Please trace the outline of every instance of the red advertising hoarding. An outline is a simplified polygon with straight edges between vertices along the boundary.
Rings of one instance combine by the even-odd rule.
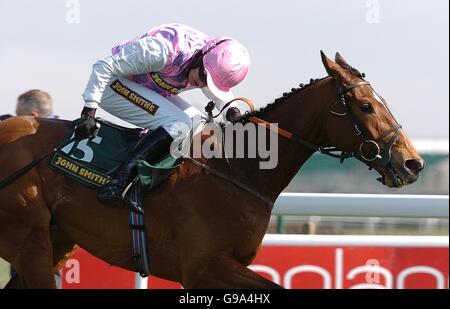
[[[448,248],[406,247],[318,247],[278,246],[263,246],[256,259],[250,267],[263,276],[288,288],[299,289],[317,289],[328,288],[337,289],[360,288],[388,288],[425,289],[448,288]],[[67,289],[80,288],[135,288],[135,273],[120,269],[109,265],[99,260],[80,249],[74,255],[67,263],[62,276],[62,286]],[[148,288],[180,288],[179,284],[150,276],[148,283]]]

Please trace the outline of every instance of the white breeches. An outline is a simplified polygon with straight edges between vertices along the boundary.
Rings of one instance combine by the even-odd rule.
[[[162,126],[173,138],[182,139],[187,135],[192,128],[193,118],[202,114],[190,104],[178,96],[164,97],[153,91],[125,78],[118,78],[111,81],[104,92],[99,106],[106,111],[119,118],[136,126],[152,130]]]

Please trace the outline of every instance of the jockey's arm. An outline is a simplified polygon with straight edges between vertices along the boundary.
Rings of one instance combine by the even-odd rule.
[[[168,45],[162,40],[151,37],[146,37],[124,46],[117,54],[109,56],[99,60],[94,64],[91,75],[83,95],[85,103],[85,107],[92,108],[97,108],[105,89],[112,78],[117,77],[122,77],[160,71],[165,67],[168,61],[168,53],[169,55]]]

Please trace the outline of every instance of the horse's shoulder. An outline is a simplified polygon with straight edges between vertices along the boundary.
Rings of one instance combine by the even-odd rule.
[[[48,134],[50,132],[60,132],[64,134],[71,129],[72,122],[65,120],[53,119],[30,116],[14,116],[0,122],[0,143],[7,143],[12,142],[16,140],[25,136],[37,134],[38,135],[40,131],[44,134]]]
[[[39,128],[39,124],[35,117],[31,116],[15,116],[17,117],[12,117],[0,122],[0,142],[4,143],[8,143],[16,140],[24,136],[35,134]]]

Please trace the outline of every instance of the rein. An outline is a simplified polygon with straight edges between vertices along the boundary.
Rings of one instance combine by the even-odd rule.
[[[75,138],[71,138],[68,142],[58,146],[54,148],[48,152],[37,159],[35,159],[31,162],[25,166],[8,176],[4,179],[0,181],[0,190],[7,186],[13,182],[17,179],[25,174],[30,170],[37,165],[46,158],[52,155],[57,151],[62,148],[71,143],[74,142]]]
[[[340,116],[345,116],[348,114],[357,131],[356,135],[360,135],[364,138],[359,147],[358,151],[354,152],[347,152],[340,150],[336,147],[324,147],[315,145],[291,132],[272,125],[268,122],[255,116],[248,116],[249,121],[262,126],[293,142],[304,146],[315,151],[333,158],[339,159],[342,164],[346,158],[361,158],[367,162],[372,162],[378,160],[380,165],[385,166],[388,164],[391,158],[391,150],[394,143],[397,139],[400,133],[402,126],[398,124],[382,133],[381,136],[374,140],[369,138],[359,129],[357,122],[350,109],[345,99],[345,95],[350,91],[356,88],[367,85],[372,85],[367,80],[344,87],[342,87],[336,84],[336,95],[338,100],[344,107],[346,112],[343,114],[338,114],[332,111],[330,113]],[[259,193],[233,178],[222,173],[188,156],[183,157],[188,159],[196,165],[216,176],[234,184],[240,188],[258,198],[273,208],[273,202],[268,199]],[[253,103],[249,99],[240,97],[233,100],[225,104],[218,114],[214,116],[212,112],[215,106],[214,102],[210,102],[205,109],[208,114],[208,121],[211,122],[221,114],[232,103],[236,101],[244,101],[250,108],[252,112],[255,108]],[[363,149],[366,144],[370,144],[375,146],[376,152],[374,155],[370,156],[365,155]],[[393,132],[395,133],[384,146],[380,148],[379,143]],[[340,152],[340,154],[333,153]]]
[[[333,114],[340,116],[344,116],[348,114],[357,131],[357,135],[362,135],[363,140],[359,147],[358,151],[354,152],[346,152],[334,147],[324,147],[315,145],[284,129],[273,126],[263,119],[253,116],[249,116],[248,120],[256,124],[262,125],[268,129],[289,140],[307,147],[322,154],[339,159],[342,164],[346,158],[347,159],[353,157],[357,158],[359,157],[368,162],[372,162],[378,160],[380,165],[385,166],[390,162],[391,156],[391,149],[400,134],[402,126],[399,124],[383,132],[380,137],[374,140],[366,137],[366,136],[359,128],[355,118],[351,112],[345,99],[345,94],[346,94],[353,89],[366,85],[372,85],[367,80],[344,87],[338,86],[337,87],[336,95],[338,100],[344,107],[346,112],[344,114],[340,114],[330,111]],[[376,150],[376,154],[369,156],[365,155],[363,149],[366,144],[374,145]],[[379,143],[393,132],[395,133],[384,146],[380,148]],[[340,155],[332,152],[340,152],[342,153]]]
[[[352,153],[341,152],[341,155],[336,154],[332,153],[339,150],[333,147],[323,147],[315,145],[309,142],[286,130],[277,127],[272,125],[266,121],[254,116],[250,116],[248,120],[256,124],[262,125],[268,129],[289,140],[307,147],[311,149],[334,158],[339,158],[343,163],[343,160],[354,156]]]
[[[262,125],[266,128],[293,142],[304,146],[315,151],[328,156],[339,159],[342,164],[346,158],[361,158],[365,161],[370,163],[379,159],[380,166],[387,166],[391,159],[391,150],[401,131],[402,126],[398,124],[382,133],[376,140],[367,138],[363,131],[359,129],[357,122],[346,101],[345,96],[348,92],[356,88],[367,85],[370,86],[370,82],[364,81],[344,87],[337,85],[336,90],[336,94],[338,101],[342,104],[345,109],[345,113],[341,115],[330,110],[330,113],[339,116],[344,116],[348,115],[354,126],[357,131],[356,136],[361,135],[363,139],[357,152],[347,152],[340,150],[336,147],[324,147],[313,144],[306,140],[301,138],[293,133],[278,127],[272,125],[268,122],[255,116],[249,116],[248,120],[258,125]],[[254,190],[243,184],[235,179],[220,172],[186,155],[185,159],[188,159],[198,166],[216,176],[234,184],[240,188],[258,198],[273,208],[273,202]],[[237,98],[225,104],[218,114],[214,116],[212,112],[215,104],[211,101],[205,109],[208,114],[208,121],[212,122],[214,118],[216,118],[232,103],[239,100],[245,102],[253,112],[254,106],[250,99],[242,98]],[[376,153],[370,156],[365,155],[363,149],[366,144],[375,145]],[[394,133],[387,143],[382,147],[378,144],[392,133]],[[333,152],[341,152],[339,155]]]
[[[233,184],[264,202],[272,210],[274,202],[269,199],[258,192],[234,178],[223,173],[189,156],[183,156],[183,159],[186,159],[192,162],[193,164],[222,179]],[[212,112],[215,107],[215,103],[212,101],[209,102],[205,108],[208,115],[207,122],[212,123],[215,118],[219,117],[224,110],[230,106],[233,102],[237,101],[241,101],[247,104],[252,112],[256,109],[253,103],[250,99],[243,97],[238,97],[226,103],[219,112],[219,113],[214,116]]]
[[[219,112],[219,113],[215,115],[214,116],[212,112],[215,107],[215,103],[212,101],[209,102],[205,108],[206,113],[207,111],[208,117],[208,122],[213,122],[213,120],[221,115],[221,113],[233,103],[237,101],[241,101],[245,103],[249,106],[250,110],[250,111],[254,111],[255,107],[253,103],[250,99],[243,97],[238,97],[226,103]]]

